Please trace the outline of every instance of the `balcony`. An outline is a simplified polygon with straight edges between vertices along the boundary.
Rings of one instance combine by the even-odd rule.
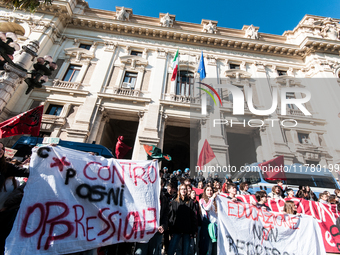
[[[76,90],[79,89],[80,83],[72,82],[62,81],[58,79],[55,79],[53,82],[53,83],[52,87],[56,88],[67,89],[72,89]]]
[[[66,117],[62,117],[54,115],[44,114],[43,114],[41,127],[43,128],[41,129],[51,129],[52,125],[59,125],[63,126],[66,122]]]
[[[52,82],[52,84],[49,82],[44,85],[42,89],[47,90],[45,91],[49,93],[52,91],[58,93],[66,93],[72,96],[76,94],[85,96],[86,95],[89,93],[87,90],[85,90],[81,83],[75,82],[71,82],[63,81],[58,79],[54,79]]]
[[[172,100],[170,101],[173,101],[181,103],[194,104],[200,104],[200,99],[196,97],[186,96],[179,95],[175,95],[171,97]]]
[[[303,112],[302,112],[298,109],[294,109],[288,108],[287,111],[288,114],[298,116],[305,116]]]
[[[134,88],[115,88],[113,92],[113,94],[120,96],[126,96],[139,97],[140,93],[140,91],[138,90],[134,90]]]

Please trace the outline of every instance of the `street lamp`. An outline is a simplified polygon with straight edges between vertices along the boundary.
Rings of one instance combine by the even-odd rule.
[[[20,69],[21,70],[26,70],[12,62],[14,52],[20,49],[20,46],[17,42],[16,44],[17,38],[16,34],[12,32],[8,32],[5,34],[4,32],[0,32],[0,70],[4,70],[4,64],[7,63]]]
[[[36,87],[37,88],[41,88],[43,83],[47,82],[48,80],[48,76],[50,76],[54,70],[56,70],[58,66],[57,65],[53,60],[51,56],[45,56],[44,58],[42,57],[37,58],[37,63],[33,65],[34,69],[34,70],[28,72],[31,76],[31,78],[26,78],[25,81],[27,83],[28,87],[25,94],[27,94]]]

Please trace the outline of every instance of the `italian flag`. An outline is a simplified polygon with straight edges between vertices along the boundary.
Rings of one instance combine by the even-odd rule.
[[[179,51],[178,49],[173,60],[172,61],[172,65],[173,71],[171,79],[171,81],[175,81],[177,76],[178,68],[179,61],[178,57],[179,53]]]

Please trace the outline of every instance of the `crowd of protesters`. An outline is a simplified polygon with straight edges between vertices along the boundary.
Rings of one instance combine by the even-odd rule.
[[[237,195],[255,195],[257,202],[252,204],[260,209],[270,211],[270,207],[266,206],[268,197],[275,199],[292,198],[296,197],[328,204],[339,204],[340,190],[336,189],[333,195],[326,191],[320,194],[318,199],[309,186],[300,186],[296,194],[292,189],[284,188],[281,180],[276,183],[268,194],[265,190],[258,191],[254,194],[249,193],[249,183],[243,182],[238,186],[232,182],[228,175],[222,182],[218,175],[209,174],[206,179],[201,171],[195,178],[190,177],[190,171],[188,167],[183,172],[179,170],[169,173],[165,166],[160,172],[161,182],[160,207],[160,225],[157,232],[147,243],[122,243],[99,248],[95,253],[91,251],[75,253],[76,254],[97,254],[101,255],[114,254],[129,254],[144,255],[151,254],[155,255],[166,254],[170,255],[177,254],[187,255],[202,254],[217,254],[217,235],[218,209],[215,200],[218,194],[223,193],[232,201],[239,202]],[[0,142],[0,223],[1,227],[0,234],[0,255],[4,252],[5,241],[11,230],[23,196],[25,181],[21,185],[15,177],[28,177],[28,169],[29,158],[21,162],[15,161],[7,162],[4,156],[4,146]],[[290,214],[297,214],[296,205],[291,201],[286,201],[282,212]]]

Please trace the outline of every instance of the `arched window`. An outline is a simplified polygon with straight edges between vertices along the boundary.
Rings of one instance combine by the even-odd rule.
[[[176,95],[187,96],[194,96],[194,73],[189,71],[180,71],[179,76],[178,74],[177,80]]]

